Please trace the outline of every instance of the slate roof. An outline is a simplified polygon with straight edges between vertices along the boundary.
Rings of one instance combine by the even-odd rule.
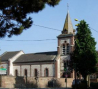
[[[44,52],[36,53],[26,54],[22,54],[19,58],[14,61],[14,63],[19,63],[32,62],[36,62],[49,61],[53,61],[54,59],[57,55],[57,51],[52,51],[54,52]]]
[[[14,51],[12,52],[6,52],[1,55],[1,61],[9,61],[7,60],[13,57],[19,52],[21,51]]]

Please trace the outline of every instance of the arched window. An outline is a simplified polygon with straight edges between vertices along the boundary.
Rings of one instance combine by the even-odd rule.
[[[68,68],[69,61],[67,60],[63,62],[64,64],[64,70],[65,72]]]
[[[68,43],[67,46],[67,54],[69,54],[70,48]]]
[[[24,75],[27,76],[27,69],[24,70]]]
[[[36,68],[34,72],[36,74],[34,74],[36,78],[38,76],[38,72]]]
[[[48,77],[49,72],[47,67],[45,70],[45,77]]]
[[[18,70],[16,68],[15,72],[15,76],[18,76]]]
[[[65,54],[65,44],[63,44],[62,48],[62,52],[64,56]]]

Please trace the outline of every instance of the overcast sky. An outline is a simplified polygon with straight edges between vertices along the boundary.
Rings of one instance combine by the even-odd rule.
[[[5,37],[5,38],[0,39],[0,50],[1,48],[0,54],[4,53],[6,51],[14,51],[23,50],[25,54],[26,53],[44,52],[49,51],[57,51],[57,36],[61,34],[61,32],[63,29],[64,24],[67,12],[67,2],[69,5],[69,12],[72,22],[74,29],[76,29],[75,24],[79,23],[74,21],[75,17],[76,18],[79,20],[83,20],[83,19],[88,23],[90,28],[91,28],[92,35],[97,43],[96,48],[97,51],[98,49],[98,0],[62,0],[58,5],[53,8],[46,5],[46,8],[38,13],[30,14],[33,20],[33,24],[32,27],[24,31],[23,32],[21,35],[17,36],[12,36],[12,38]],[[54,28],[52,29],[48,29],[50,28]],[[46,28],[47,26],[48,28]],[[41,27],[42,26],[44,27]]]

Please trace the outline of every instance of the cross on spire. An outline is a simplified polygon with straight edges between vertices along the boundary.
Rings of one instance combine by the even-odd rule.
[[[67,2],[67,11],[69,11],[69,4]]]

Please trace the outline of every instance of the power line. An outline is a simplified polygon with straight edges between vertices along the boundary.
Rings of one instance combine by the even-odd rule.
[[[50,29],[58,31],[62,31],[58,29],[57,29],[44,26],[34,24],[32,25],[40,27]],[[98,31],[94,29],[91,27],[90,28],[98,33]]]
[[[91,27],[90,28],[98,33],[98,31],[94,29]]]
[[[48,41],[51,40],[49,41],[53,40],[57,40],[55,39],[44,39],[42,40],[1,40],[4,41]]]
[[[57,29],[44,26],[33,24],[35,26],[41,27],[54,30],[58,31],[62,31],[58,29]]]
[[[44,39],[40,40],[1,40],[4,41],[47,41],[56,40],[58,39]],[[62,31],[61,30],[52,28],[39,25],[34,24],[32,24],[36,26],[45,28],[54,30],[58,31]],[[90,27],[90,28],[98,33],[98,31]]]

